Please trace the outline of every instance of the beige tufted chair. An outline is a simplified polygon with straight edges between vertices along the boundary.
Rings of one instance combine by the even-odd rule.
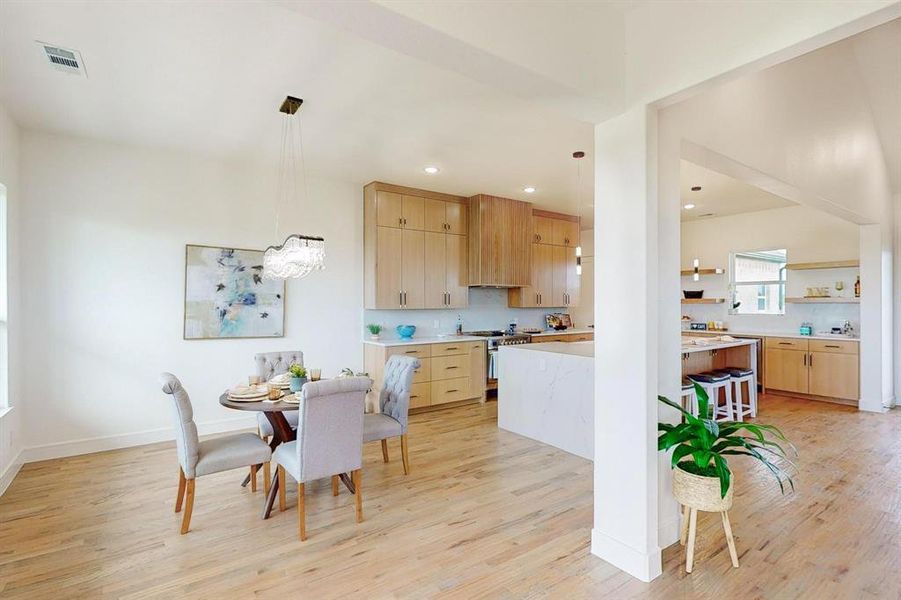
[[[292,364],[303,365],[303,354],[300,350],[279,352],[257,353],[254,358],[257,368],[257,373],[264,383],[273,377],[287,372]],[[272,427],[264,413],[260,412],[257,416],[259,432],[261,437],[268,437],[273,435]],[[292,429],[296,429],[298,422],[298,411],[285,411],[284,415]]]
[[[363,442],[381,441],[384,462],[389,462],[387,442],[389,438],[400,437],[403,464],[405,475],[410,473],[407,442],[407,431],[409,404],[414,373],[420,366],[420,361],[416,357],[396,355],[389,358],[385,367],[383,387],[379,396],[380,413],[366,414],[364,418]]]

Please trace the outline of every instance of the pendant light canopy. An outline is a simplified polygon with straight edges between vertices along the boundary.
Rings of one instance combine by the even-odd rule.
[[[325,269],[325,246],[323,237],[298,234],[290,234],[281,245],[268,247],[264,253],[263,264],[263,276],[269,278],[302,278],[314,271]],[[307,197],[305,165],[303,153],[302,131],[298,125],[295,135],[295,121],[299,122],[299,117],[294,116],[304,101],[288,95],[278,111],[285,114],[285,121],[283,125],[276,212],[275,237],[279,238],[279,219],[283,193],[288,198],[296,198],[298,194],[296,173],[297,145],[299,149],[303,173],[304,196]],[[291,191],[287,190],[291,182]]]

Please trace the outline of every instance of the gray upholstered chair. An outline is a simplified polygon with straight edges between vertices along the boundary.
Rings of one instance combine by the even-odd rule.
[[[416,357],[396,355],[390,357],[385,366],[383,387],[379,396],[380,413],[365,414],[363,438],[363,442],[381,441],[384,462],[389,462],[387,439],[400,436],[404,473],[408,475],[410,471],[408,453],[407,434],[408,414],[412,382],[415,370],[420,367],[420,362]]]
[[[257,368],[257,373],[264,383],[273,377],[287,372],[291,364],[303,365],[303,353],[299,351],[257,353],[254,358]],[[261,437],[268,437],[273,435],[272,427],[264,413],[260,412],[257,416],[259,430]],[[298,421],[298,413],[294,411],[287,411],[283,413],[292,429],[296,429]]]
[[[299,538],[306,540],[305,513],[305,495],[304,484],[322,478],[331,477],[333,495],[338,495],[338,475],[351,471],[355,492],[356,520],[362,522],[361,468],[362,464],[362,438],[365,397],[373,381],[366,377],[353,377],[306,383],[299,406],[299,422],[296,441],[282,444],[275,450],[272,459],[277,466],[279,490],[279,510],[285,511],[286,475],[291,475],[297,483]]]
[[[169,373],[162,373],[159,378],[163,392],[172,397],[176,425],[175,429],[179,471],[178,493],[175,506],[175,513],[181,512],[183,500],[185,504],[181,530],[182,535],[188,532],[193,508],[195,483],[197,477],[222,471],[268,463],[271,453],[269,446],[257,436],[251,433],[236,434],[199,441],[196,425],[193,420],[193,411],[190,399],[178,378]]]

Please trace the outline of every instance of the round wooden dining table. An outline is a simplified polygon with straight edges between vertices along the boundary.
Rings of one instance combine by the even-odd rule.
[[[269,443],[270,447],[273,452],[280,444],[296,440],[296,433],[291,427],[283,413],[298,410],[298,404],[281,401],[241,401],[230,399],[227,392],[221,395],[219,399],[221,405],[231,409],[244,411],[261,412],[265,415],[272,427],[273,435]],[[278,492],[278,478],[274,473],[263,509],[262,518],[265,519],[269,517]],[[338,476],[350,492],[354,494],[354,487],[349,475],[343,473]],[[282,397],[294,395],[286,391]],[[247,480],[241,485],[246,485]]]

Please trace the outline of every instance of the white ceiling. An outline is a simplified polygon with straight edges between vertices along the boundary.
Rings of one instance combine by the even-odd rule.
[[[287,93],[306,100],[301,110],[308,170],[362,183],[375,179],[460,194],[488,193],[530,201],[549,209],[588,215],[593,191],[593,126],[481,81],[383,46],[298,12],[297,4],[177,2],[169,3],[3,2],[0,6],[0,99],[23,127],[129,144],[159,146],[239,160],[274,158],[279,147],[281,123],[277,108]],[[35,39],[81,51],[89,78],[74,77],[50,69]],[[581,202],[578,191],[574,150],[584,150]],[[421,168],[432,163],[442,168],[438,176],[426,176]],[[528,184],[538,188],[532,196],[521,191]]]
[[[795,203],[728,176],[682,159],[680,167],[681,202],[683,206],[690,203],[696,204],[693,209],[681,209],[681,221],[688,221],[794,206]],[[701,191],[691,191],[693,186],[701,186]]]

